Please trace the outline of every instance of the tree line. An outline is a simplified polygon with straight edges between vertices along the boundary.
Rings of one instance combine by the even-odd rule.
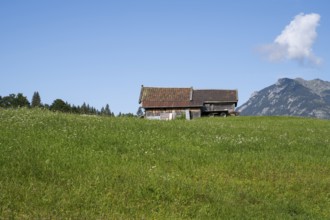
[[[84,103],[80,106],[72,105],[66,102],[61,99],[55,99],[51,105],[41,103],[41,98],[39,92],[34,92],[32,97],[31,102],[21,93],[15,94],[11,94],[5,97],[0,96],[0,107],[5,108],[18,108],[22,107],[33,108],[42,108],[47,109],[52,111],[56,111],[68,113],[81,114],[95,115],[110,116],[115,116],[113,112],[111,112],[109,104],[107,104],[99,110],[93,107],[88,104]],[[118,117],[119,116],[134,116],[132,113],[124,114],[119,113]]]

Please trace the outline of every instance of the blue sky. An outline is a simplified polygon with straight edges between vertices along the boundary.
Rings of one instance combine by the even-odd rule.
[[[51,104],[55,99],[60,98],[72,104],[79,105],[85,102],[99,109],[108,103],[113,112],[131,112],[136,113],[141,85],[164,87],[193,87],[197,89],[239,89],[239,106],[246,102],[252,93],[274,83],[281,77],[312,79],[318,78],[330,81],[329,61],[330,57],[330,3],[326,0],[159,0],[86,1],[82,0],[30,1],[2,0],[0,4],[0,95],[5,96],[12,93],[23,93],[30,101],[34,91],[38,91],[43,103]],[[270,60],[267,53],[273,53],[274,49],[262,52],[262,48],[277,48],[275,40],[298,15],[305,16],[313,13],[320,17],[316,24],[312,24],[307,31],[314,28],[316,35],[311,37],[312,43],[296,41],[289,31],[286,36],[292,42],[299,42],[298,49],[305,49],[307,44],[315,57],[323,61],[315,65],[308,61],[310,57],[298,58],[285,54],[280,59]]]

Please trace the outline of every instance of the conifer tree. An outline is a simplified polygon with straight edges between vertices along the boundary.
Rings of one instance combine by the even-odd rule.
[[[104,107],[102,107],[100,113],[101,115],[105,115],[105,111]]]
[[[87,114],[87,106],[85,102],[84,102],[80,109],[82,110],[80,111],[82,115],[83,114]]]
[[[41,99],[39,94],[36,90],[36,92],[34,92],[32,99],[31,107],[41,107]]]
[[[109,105],[110,104],[106,104],[106,106],[104,110],[105,115],[110,116],[111,116],[111,111]]]

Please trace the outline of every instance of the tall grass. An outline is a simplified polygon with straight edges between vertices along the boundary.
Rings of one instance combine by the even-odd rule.
[[[243,219],[265,218],[272,219],[330,219],[330,121],[287,117],[252,117],[206,118],[189,121],[153,121],[131,118],[114,118],[83,116],[24,109],[14,110],[0,110],[0,219],[14,218],[21,219],[41,218],[108,219],[224,219],[232,218]]]

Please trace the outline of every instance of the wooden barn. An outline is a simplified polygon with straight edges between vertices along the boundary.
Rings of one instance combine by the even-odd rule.
[[[188,119],[196,118],[204,116],[226,116],[235,114],[235,107],[237,106],[238,98],[238,94],[237,90],[218,90],[214,89],[206,90],[196,90],[192,88],[172,88],[146,87],[142,86],[140,94],[139,103],[145,111],[144,116],[148,119],[153,119],[170,120],[179,117],[184,117]]]

